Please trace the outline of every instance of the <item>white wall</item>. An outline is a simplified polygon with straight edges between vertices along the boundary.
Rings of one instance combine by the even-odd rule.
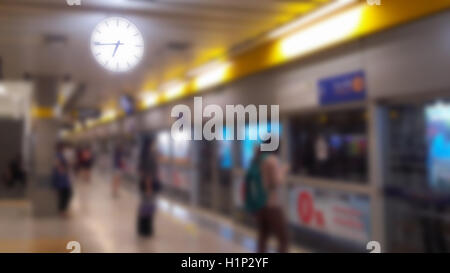
[[[29,112],[30,101],[32,92],[32,84],[27,82],[19,81],[15,82],[7,81],[0,81],[0,89],[5,90],[0,92],[0,117],[15,118],[21,119],[27,116]]]
[[[21,149],[23,153],[23,157],[27,163],[29,159],[30,145],[29,139],[31,132],[31,115],[30,117],[31,100],[33,89],[33,84],[25,81],[0,81],[0,88],[4,89],[3,95],[0,95],[0,117],[5,118],[22,119],[24,127],[22,136],[23,136]]]

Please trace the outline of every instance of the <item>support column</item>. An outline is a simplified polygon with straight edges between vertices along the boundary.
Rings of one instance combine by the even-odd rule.
[[[31,159],[32,166],[30,195],[33,203],[33,212],[35,216],[52,216],[57,214],[57,203],[56,194],[53,189],[51,183],[51,175],[55,160],[55,147],[58,140],[58,136],[59,122],[54,118],[53,109],[57,102],[58,90],[58,81],[56,77],[37,77],[35,80],[35,89],[33,95],[32,128]]]

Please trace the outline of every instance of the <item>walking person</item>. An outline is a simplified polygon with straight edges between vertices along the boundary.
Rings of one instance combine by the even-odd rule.
[[[91,179],[91,171],[93,164],[93,157],[92,152],[90,148],[86,146],[86,147],[82,149],[81,154],[81,176],[84,181],[88,183],[90,183]]]
[[[138,213],[138,217],[137,226],[139,235],[147,237],[154,235],[154,219],[156,211],[156,196],[160,189],[160,182],[158,176],[158,167],[156,147],[156,142],[153,137],[145,136],[142,145],[140,153],[139,171],[141,176],[139,185],[140,197],[141,198]]]
[[[284,253],[288,251],[288,232],[286,219],[279,196],[279,191],[282,185],[287,168],[282,167],[275,152],[261,152],[258,146],[255,150],[255,155],[245,178],[245,205],[247,210],[255,216],[258,230],[258,252],[263,253],[267,252],[267,241],[272,234],[277,238],[278,244],[278,253]]]
[[[72,187],[70,179],[67,160],[65,159],[64,152],[64,148],[63,144],[58,144],[56,154],[56,163],[52,175],[52,183],[57,191],[58,195],[58,208],[60,213],[63,218],[68,216],[67,210],[72,196]]]
[[[112,185],[112,191],[113,197],[118,197],[121,183],[124,173],[125,169],[125,165],[123,149],[121,145],[120,144],[116,146],[113,157],[113,169],[114,169]]]

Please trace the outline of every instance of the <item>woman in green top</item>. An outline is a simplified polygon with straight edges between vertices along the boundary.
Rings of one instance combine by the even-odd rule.
[[[279,190],[284,179],[287,169],[282,167],[275,152],[262,152],[258,149],[255,153],[255,156],[249,169],[246,175],[246,191],[245,195],[246,199],[245,205],[247,210],[256,216],[258,231],[258,252],[262,253],[267,251],[267,241],[271,234],[276,235],[278,242],[278,252],[283,253],[288,251],[288,236],[286,220],[279,197]]]

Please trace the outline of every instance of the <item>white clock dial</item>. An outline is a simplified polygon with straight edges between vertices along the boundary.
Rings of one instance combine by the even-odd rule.
[[[135,67],[139,63],[143,56],[144,52],[144,41],[140,32],[135,25],[126,19],[119,17],[111,17],[105,19],[96,26],[91,37],[91,49],[95,58],[102,66],[111,71],[118,72],[125,72]]]

